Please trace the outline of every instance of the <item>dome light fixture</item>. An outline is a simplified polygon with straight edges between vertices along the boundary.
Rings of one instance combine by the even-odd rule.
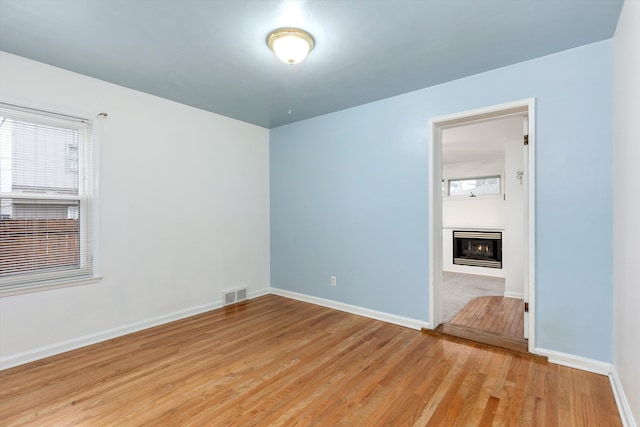
[[[274,30],[267,36],[267,43],[271,50],[273,50],[277,57],[284,62],[290,64],[295,64],[300,62],[305,59],[308,54],[313,48],[315,44],[314,38],[307,32],[301,29],[288,27]]]

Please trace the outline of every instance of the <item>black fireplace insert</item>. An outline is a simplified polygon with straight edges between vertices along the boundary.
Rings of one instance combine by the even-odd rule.
[[[502,268],[502,232],[486,231],[465,231],[453,230],[453,263],[459,265],[493,268]]]

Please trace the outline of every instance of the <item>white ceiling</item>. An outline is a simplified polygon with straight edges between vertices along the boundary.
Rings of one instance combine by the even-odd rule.
[[[505,144],[510,141],[517,141],[523,138],[523,115],[517,115],[509,117],[496,119],[463,125],[452,128],[444,129],[442,133],[442,164],[449,164],[471,162],[483,162],[504,159]]]
[[[620,0],[0,0],[0,49],[11,53],[269,128],[347,108],[612,37],[622,5]],[[317,45],[305,62],[292,66],[279,62],[264,42],[269,31],[282,26],[300,26],[314,35]]]

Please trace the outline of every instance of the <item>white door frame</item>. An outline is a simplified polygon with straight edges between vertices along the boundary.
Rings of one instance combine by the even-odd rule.
[[[429,173],[428,189],[429,199],[429,327],[435,329],[442,321],[442,263],[443,259],[442,242],[442,201],[441,192],[442,170],[442,130],[464,124],[526,113],[529,120],[529,124],[527,177],[525,189],[526,209],[524,245],[526,259],[524,280],[528,283],[528,294],[525,299],[529,304],[529,337],[528,342],[529,352],[533,353],[535,349],[535,323],[536,318],[535,301],[535,145],[535,98],[526,99],[438,117],[429,120],[429,159],[428,163]]]

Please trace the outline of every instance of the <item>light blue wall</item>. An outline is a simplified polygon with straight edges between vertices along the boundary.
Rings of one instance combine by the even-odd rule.
[[[425,321],[428,317],[428,120],[433,117],[531,97],[537,98],[536,242],[537,346],[607,362],[612,359],[612,45],[608,40],[320,117],[270,130],[271,266],[271,285],[280,288]],[[329,276],[336,275],[338,287],[329,286]]]

